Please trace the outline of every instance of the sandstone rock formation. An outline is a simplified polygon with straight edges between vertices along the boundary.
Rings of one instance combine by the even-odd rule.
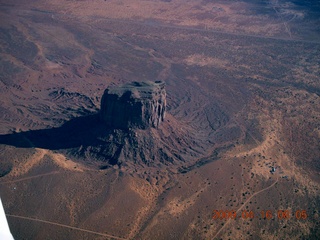
[[[166,108],[166,98],[165,83],[161,81],[152,82],[148,81],[149,82],[134,82],[122,85],[123,86],[110,87],[105,90],[101,102],[100,118],[109,128],[124,129],[134,128],[145,129],[151,127],[158,128],[159,124],[164,120]]]

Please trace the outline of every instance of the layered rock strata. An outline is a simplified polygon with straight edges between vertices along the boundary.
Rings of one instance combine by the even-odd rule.
[[[161,81],[152,82],[148,81],[146,82],[134,82],[125,84],[121,86],[111,87],[107,88],[104,93],[101,102],[100,118],[108,127],[118,129],[126,129],[133,128],[146,129],[150,127],[157,128],[164,119],[166,110],[166,98],[165,83]]]

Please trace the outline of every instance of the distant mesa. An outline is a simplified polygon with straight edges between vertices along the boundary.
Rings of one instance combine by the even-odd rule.
[[[176,157],[167,148],[161,139],[163,135],[162,130],[158,129],[162,122],[164,128],[171,128],[164,120],[166,112],[166,96],[165,83],[161,81],[151,82],[133,82],[118,86],[107,87],[102,97],[100,111],[96,114],[75,118],[65,123],[60,127],[56,128],[36,130],[4,135],[0,135],[0,144],[8,144],[13,146],[30,148],[34,147],[55,150],[59,150],[71,157],[79,157],[79,159],[90,159],[90,161],[98,161],[108,165],[120,165],[130,159],[136,163],[148,164],[156,160],[164,162],[172,162]],[[0,164],[0,168],[5,170],[0,171],[0,177],[10,172],[10,166],[5,167]],[[169,147],[174,144],[171,140]],[[176,135],[172,133],[172,138]]]
[[[156,128],[164,121],[166,109],[166,98],[165,83],[161,81],[153,82],[149,81],[143,82],[135,82],[129,83],[119,86],[115,86],[107,88],[104,93],[101,102],[100,118],[105,125],[109,128],[122,129],[138,128],[139,129],[146,129],[150,127]]]
[[[198,161],[195,166],[206,163],[198,160],[203,154],[208,145],[207,139],[198,138],[196,131],[191,127],[177,120],[173,116],[166,112],[166,96],[165,83],[161,81],[148,82],[133,82],[118,86],[108,87],[103,94],[101,102],[101,109],[95,114],[75,118],[65,122],[62,126],[55,128],[35,130],[4,135],[0,135],[0,144],[4,144],[22,148],[40,148],[58,151],[70,158],[74,158],[89,164],[96,164],[102,170],[116,165],[129,171],[136,171],[138,167],[168,165],[178,167],[188,164],[181,171],[186,172],[193,168],[194,160]],[[4,165],[0,163],[0,177],[8,174],[12,170],[12,165]]]

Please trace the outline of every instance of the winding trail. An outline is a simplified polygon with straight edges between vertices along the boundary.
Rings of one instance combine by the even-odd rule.
[[[270,1],[271,5],[273,9],[276,13],[278,17],[282,22],[286,31],[288,34],[291,40],[292,38],[292,34],[289,26],[288,25],[289,22],[295,18],[293,18],[290,20],[286,22],[283,18],[280,12],[279,14],[279,11],[277,11],[278,6],[280,9],[279,2],[278,0],[272,0],[274,1]]]
[[[249,197],[237,210],[236,212],[238,215],[238,212],[242,210],[251,199],[257,195],[271,188],[276,184],[278,183],[278,176],[276,180],[276,181],[269,186],[256,192]],[[230,218],[229,218],[226,222],[219,230],[214,236],[213,239],[217,238],[217,237],[220,233],[228,224],[231,220],[234,220]]]
[[[124,238],[118,237],[111,235],[103,233],[101,233],[85,229],[74,227],[63,224],[52,222],[35,218],[33,218],[21,216],[9,214],[6,214],[6,216],[16,218],[33,221],[49,224],[57,226],[71,229],[79,231],[81,231],[93,234],[98,235],[105,237],[112,238],[110,239],[114,239],[127,240]]]
[[[51,175],[60,173],[62,173],[58,171],[54,171],[52,172],[41,174],[39,174],[34,176],[22,178],[16,180],[12,180],[3,182],[0,182],[0,186],[2,184],[13,183],[27,180],[37,178],[39,177]]]

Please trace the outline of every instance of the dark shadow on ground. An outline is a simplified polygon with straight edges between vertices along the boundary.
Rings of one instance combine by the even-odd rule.
[[[0,144],[12,145],[12,146],[24,148],[32,148],[34,147],[54,150],[76,148],[83,146],[96,145],[99,141],[99,137],[103,138],[105,136],[112,132],[113,129],[109,129],[100,122],[98,114],[88,116],[75,118],[67,122],[60,127],[56,128],[47,129],[39,130],[33,130],[25,132],[16,133],[4,135],[0,135]]]

